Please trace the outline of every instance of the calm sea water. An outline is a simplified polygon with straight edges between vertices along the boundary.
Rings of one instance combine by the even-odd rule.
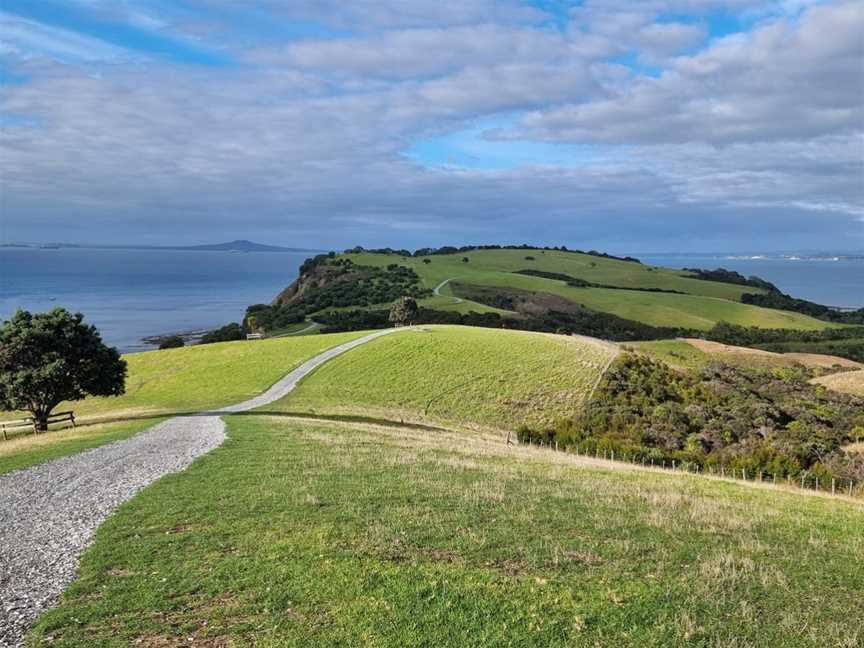
[[[313,253],[242,253],[162,250],[44,249],[0,248],[0,319],[8,318],[18,307],[40,312],[59,305],[85,314],[87,320],[97,326],[108,343],[128,352],[153,348],[141,339],[146,336],[211,328],[241,319],[248,304],[268,302],[297,276],[300,263]],[[864,260],[803,260],[730,258],[726,255],[637,255],[643,262],[671,267],[723,267],[749,275],[754,274],[771,281],[790,294],[833,306],[864,307]]]
[[[0,319],[7,319],[18,307],[33,311],[43,311],[58,306],[83,313],[87,321],[97,326],[106,342],[126,352],[153,348],[141,339],[150,335],[206,329],[241,320],[247,306],[254,303],[267,303],[296,277],[303,260],[314,253],[241,253],[162,250],[48,249],[2,248],[0,252]]]
[[[856,308],[864,307],[864,259],[845,259],[834,257],[822,259],[803,258],[799,259],[783,258],[773,255],[746,255],[702,254],[634,254],[644,263],[675,268],[695,268],[714,269],[720,267],[739,272],[747,276],[756,275],[773,283],[782,291],[793,296],[832,306]]]

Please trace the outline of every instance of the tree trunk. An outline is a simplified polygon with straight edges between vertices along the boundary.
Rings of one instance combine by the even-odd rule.
[[[34,422],[34,431],[35,433],[48,431],[48,413],[44,412],[36,412],[38,413],[33,413],[32,417]]]

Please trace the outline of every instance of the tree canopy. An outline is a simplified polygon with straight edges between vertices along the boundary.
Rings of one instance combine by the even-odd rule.
[[[73,314],[62,308],[56,308],[48,312],[34,314],[20,309],[0,327],[0,408],[7,410],[22,410],[30,412],[34,419],[37,430],[47,430],[47,419],[52,410],[63,401],[80,400],[89,395],[112,396],[124,393],[127,365],[115,348],[106,346],[95,327],[84,323],[83,314]]]

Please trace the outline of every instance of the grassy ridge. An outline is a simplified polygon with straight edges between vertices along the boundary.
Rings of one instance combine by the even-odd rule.
[[[521,423],[551,423],[555,418],[578,410],[616,350],[608,344],[569,337],[514,331],[452,326],[424,326],[417,329],[378,339],[329,362],[304,380],[294,392],[278,403],[267,406],[267,411],[364,414],[422,422],[477,424],[503,429],[514,429]]]
[[[801,314],[758,307],[740,303],[741,294],[748,292],[760,292],[757,288],[695,279],[680,271],[568,252],[525,250],[483,250],[450,255],[432,255],[425,258],[363,253],[347,255],[355,264],[385,267],[393,262],[415,269],[425,288],[433,289],[445,280],[454,278],[468,284],[517,288],[554,294],[594,310],[612,313],[621,317],[657,326],[668,326],[707,330],[720,321],[746,326],[819,330],[833,325]],[[688,294],[673,294],[599,288],[576,288],[563,281],[513,273],[525,268],[562,273],[594,283],[629,288],[674,290]],[[450,285],[444,285],[440,295],[423,301],[423,305],[434,308],[483,311],[487,309],[471,302],[454,303]]]
[[[507,446],[471,437],[296,422],[250,416],[229,418],[229,440],[183,473],[166,477],[123,506],[100,529],[61,605],[41,616],[30,639],[35,647],[204,645],[219,646],[496,646],[784,646],[789,647],[860,646],[864,606],[862,507],[846,502],[744,487],[690,476],[612,469],[566,455]]]

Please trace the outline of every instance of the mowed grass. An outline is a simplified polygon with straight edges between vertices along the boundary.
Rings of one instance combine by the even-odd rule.
[[[366,253],[345,255],[357,264],[383,266],[395,263],[415,269],[425,287],[433,289],[446,279],[455,279],[464,284],[517,288],[554,294],[591,309],[606,312],[652,325],[708,330],[720,321],[745,326],[815,330],[837,326],[798,313],[762,308],[740,303],[740,295],[746,292],[763,292],[755,288],[694,279],[681,271],[566,252],[526,250],[494,250],[422,257],[404,257]],[[632,288],[658,288],[686,293],[679,294],[596,288],[575,288],[562,281],[513,273],[521,268],[563,273],[599,284]],[[486,310],[469,301],[458,303],[437,296],[423,302],[427,306],[464,312],[471,310]],[[443,296],[452,294],[449,283],[441,291]],[[533,261],[525,260],[526,255],[534,257]],[[468,264],[462,261],[463,256],[469,259]]]
[[[29,467],[41,463],[117,441],[125,439],[159,423],[162,419],[150,419],[80,426],[36,435],[21,435],[4,442],[0,443],[0,474]]]
[[[474,436],[247,416],[229,417],[229,440],[182,473],[167,476],[123,506],[98,530],[94,545],[83,556],[79,578],[65,593],[59,607],[43,614],[30,637],[32,647],[202,646],[274,648],[288,646],[628,647],[711,646],[858,647],[864,640],[864,571],[859,560],[864,550],[864,509],[852,502],[742,486],[701,477],[622,469],[560,453],[513,446]]]
[[[325,335],[300,336],[261,340],[229,342],[131,354],[124,356],[128,363],[127,391],[123,396],[107,398],[89,398],[79,402],[62,404],[57,410],[73,409],[78,417],[83,419],[114,418],[198,411],[239,402],[258,395],[307,359],[331,347],[364,336],[366,331]]]
[[[322,414],[349,414],[417,422],[465,426],[475,425],[512,430],[522,423],[548,423],[579,410],[603,371],[617,352],[617,347],[590,339],[528,332],[455,326],[422,326],[375,340],[332,360],[305,379],[297,389],[279,402],[266,406],[264,410]]]
[[[820,377],[813,380],[814,383],[822,385],[830,389],[841,392],[864,397],[864,369],[855,371],[839,373]],[[864,446],[861,450],[864,451]]]

